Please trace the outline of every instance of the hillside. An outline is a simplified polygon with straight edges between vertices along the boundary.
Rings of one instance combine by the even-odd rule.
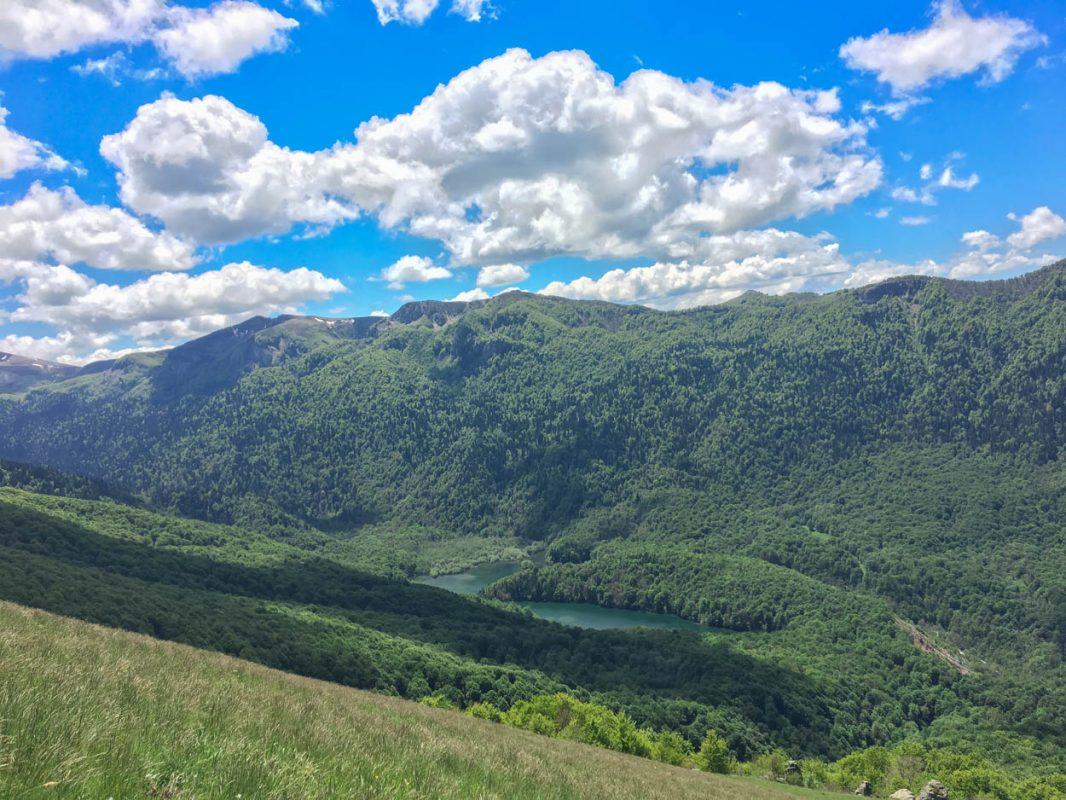
[[[20,392],[37,385],[66,379],[75,376],[79,371],[78,367],[50,362],[39,359],[33,359],[0,351],[0,393],[11,393]]]
[[[0,456],[85,476],[77,479],[11,467],[0,505],[5,599],[219,650],[303,674],[417,698],[444,692],[462,708],[485,700],[501,706],[561,687],[627,712],[642,725],[679,732],[694,744],[713,727],[741,759],[774,749],[834,759],[864,747],[915,740],[993,754],[1000,761],[1047,773],[1066,764],[1066,583],[1066,473],[1061,466],[1066,414],[1066,263],[1015,279],[980,284],[914,277],[822,296],[744,296],[724,305],[673,313],[512,293],[481,303],[411,303],[388,319],[257,318],[166,352],[134,355],[0,401]],[[717,629],[704,635],[566,630],[483,603],[407,585],[404,577],[524,554],[537,557],[488,592],[493,598],[574,601],[675,614]]]
[[[0,603],[0,796],[20,798],[156,797],[237,798],[455,798],[562,799],[595,798],[774,800],[839,796],[770,783],[707,774],[508,728],[447,711],[286,674],[230,658]]]
[[[846,670],[860,689],[828,674],[809,675],[742,652],[731,641],[660,631],[587,631],[543,622],[494,605],[373,573],[360,550],[309,534],[284,542],[244,529],[175,518],[105,500],[81,500],[0,488],[0,598],[227,653],[297,673],[415,699],[441,695],[463,708],[484,701],[503,708],[536,695],[566,690],[628,712],[642,725],[678,731],[696,745],[710,726],[724,733],[735,753],[747,757],[779,745],[799,754],[841,753],[867,742],[856,711],[862,686],[861,669],[876,671],[876,653]],[[877,640],[915,671],[911,689],[919,693],[931,669],[950,684],[952,675],[912,648],[884,616]],[[966,707],[961,698],[952,695],[952,705]]]

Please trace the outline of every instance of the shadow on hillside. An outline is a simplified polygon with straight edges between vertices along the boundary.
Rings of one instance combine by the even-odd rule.
[[[282,669],[360,687],[418,697],[430,690],[456,687],[464,700],[488,699],[502,704],[524,695],[567,687],[615,693],[626,692],[727,707],[769,728],[792,730],[807,751],[826,738],[832,721],[821,687],[809,678],[689,634],[660,631],[595,631],[569,628],[509,612],[435,588],[392,580],[315,558],[257,567],[218,561],[204,555],[158,549],[148,544],[111,538],[35,510],[0,504],[0,598],[54,612],[220,651]],[[516,673],[514,667],[541,674]]]

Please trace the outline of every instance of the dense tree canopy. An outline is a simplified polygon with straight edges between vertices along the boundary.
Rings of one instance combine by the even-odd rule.
[[[0,471],[4,481],[39,493],[6,491],[0,499],[5,598],[232,652],[296,671],[416,697],[440,693],[459,705],[512,703],[566,690],[626,713],[639,726],[680,733],[695,747],[713,726],[741,759],[777,745],[801,754],[839,757],[851,749],[916,739],[980,748],[999,735],[1014,743],[995,752],[1050,764],[1064,760],[1066,705],[1066,477],[1060,461],[1066,427],[1066,266],[1059,264],[1013,280],[980,284],[913,278],[823,296],[743,297],[720,306],[673,313],[514,294],[475,304],[420,304],[381,322],[334,325],[311,319],[257,320],[163,354],[131,357],[19,395],[0,396],[0,455],[89,477],[76,479],[15,465]],[[677,614],[718,629],[705,635],[576,632],[402,582],[402,577],[527,552],[544,556],[490,590],[494,598],[575,600]]]

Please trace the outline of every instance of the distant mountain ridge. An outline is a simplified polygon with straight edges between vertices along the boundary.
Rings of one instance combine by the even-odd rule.
[[[41,384],[65,379],[79,373],[79,367],[61,364],[0,351],[0,392],[19,392]]]
[[[423,300],[406,303],[390,315],[333,318],[314,315],[285,314],[274,317],[256,316],[168,349],[154,351],[161,359],[159,364],[171,374],[171,387],[180,388],[200,358],[222,369],[221,373],[203,382],[194,378],[192,386],[209,391],[255,367],[272,366],[327,340],[370,340],[397,326],[425,323],[439,328],[468,312],[492,302],[494,306],[542,296],[522,291],[511,291],[488,300],[462,301]],[[984,297],[1014,298],[1037,289],[1050,273],[1066,271],[1065,260],[1014,278],[985,281],[957,280],[917,275],[897,277],[854,289],[839,290],[827,296],[849,294],[868,304],[885,297],[911,297],[933,283],[955,298]],[[0,391],[17,392],[51,382],[128,367],[130,361],[139,361],[151,355],[151,350],[129,356],[92,362],[80,367],[0,352]],[[571,301],[582,304],[656,313],[687,314],[740,302],[812,298],[820,295],[767,295],[752,290],[734,300],[715,306],[661,313],[640,305],[619,305],[605,302]]]
[[[1002,369],[1016,354],[1020,341],[1047,329],[1042,365],[1028,367],[1024,380],[1038,379],[1033,370],[1052,370],[1038,391],[1051,394],[1018,421],[1043,436],[1045,457],[1055,457],[1062,437],[1058,322],[1062,316],[1066,260],[1014,279],[981,283],[912,276],[830,294],[770,296],[748,293],[728,303],[676,312],[511,292],[484,302],[419,301],[406,304],[390,316],[333,319],[315,316],[254,317],[165,351],[139,353],[78,368],[8,356],[8,392],[34,387],[36,399],[0,405],[0,419],[10,419],[9,433],[84,406],[96,415],[136,397],[151,397],[151,405],[115,420],[125,428],[151,414],[153,428],[163,421],[159,414],[183,398],[198,397],[197,403],[238,403],[252,400],[220,395],[258,371],[285,367],[290,377],[302,382],[324,369],[371,358],[375,362],[391,353],[439,390],[476,381],[482,369],[508,372],[539,352],[546,359],[553,344],[578,337],[553,356],[552,381],[567,393],[587,376],[587,356],[601,347],[600,366],[616,363],[611,381],[630,380],[646,368],[630,354],[658,340],[655,369],[685,370],[713,396],[721,393],[716,370],[707,371],[708,357],[737,372],[737,379],[747,383],[765,366],[798,371],[797,380],[809,381],[821,370],[826,383],[810,387],[821,394],[842,389],[834,358],[856,359],[853,369],[874,370],[864,379],[884,381],[884,370],[912,372],[906,392],[921,400],[925,426],[947,424],[969,430],[971,440],[989,437],[992,426],[1003,424],[1006,407],[982,416],[959,417],[961,407],[985,401],[974,386],[955,398],[931,406],[919,384],[929,380],[929,390],[946,377],[939,369],[928,370],[926,345],[912,338],[921,315],[931,321],[940,310],[955,309],[990,320],[1018,307],[1030,319],[1010,334],[1020,340],[1002,350],[993,340],[957,342],[965,349],[980,345],[968,363],[951,366],[962,383],[974,382],[973,369]],[[0,433],[0,455],[92,474],[103,468],[92,445],[88,462],[78,457],[79,446],[69,441],[62,458],[47,445],[50,435],[20,438]],[[49,381],[69,381],[70,390],[54,397],[44,392]],[[857,408],[838,420],[847,429],[865,414]],[[868,351],[845,354],[843,350],[871,336],[882,338],[860,345]],[[737,346],[747,351],[747,365],[730,364]],[[728,416],[747,416],[740,405],[719,407]],[[694,349],[711,347],[706,356],[686,364]],[[898,382],[886,386],[882,400],[902,389]],[[962,331],[940,328],[936,335],[956,336]],[[796,329],[790,342],[779,338],[785,329]],[[791,352],[798,347],[807,349],[799,363]],[[678,337],[688,343],[679,351],[670,341]],[[604,331],[590,340],[583,329]],[[840,395],[833,402],[853,403],[855,399]],[[723,422],[718,411],[704,420]],[[586,354],[571,351],[572,347],[593,348]],[[998,329],[983,336],[1003,336],[1007,331]],[[530,365],[538,372],[549,368],[544,363]],[[1001,383],[997,392],[1018,389]],[[815,416],[803,424],[822,425]],[[184,417],[189,408],[172,409]]]

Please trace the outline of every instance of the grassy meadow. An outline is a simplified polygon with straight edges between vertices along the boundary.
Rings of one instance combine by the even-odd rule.
[[[508,728],[455,713],[283,673],[224,656],[0,602],[0,797],[9,798],[320,798],[504,798],[508,800],[560,798],[751,800],[842,797],[749,779],[716,776]]]

